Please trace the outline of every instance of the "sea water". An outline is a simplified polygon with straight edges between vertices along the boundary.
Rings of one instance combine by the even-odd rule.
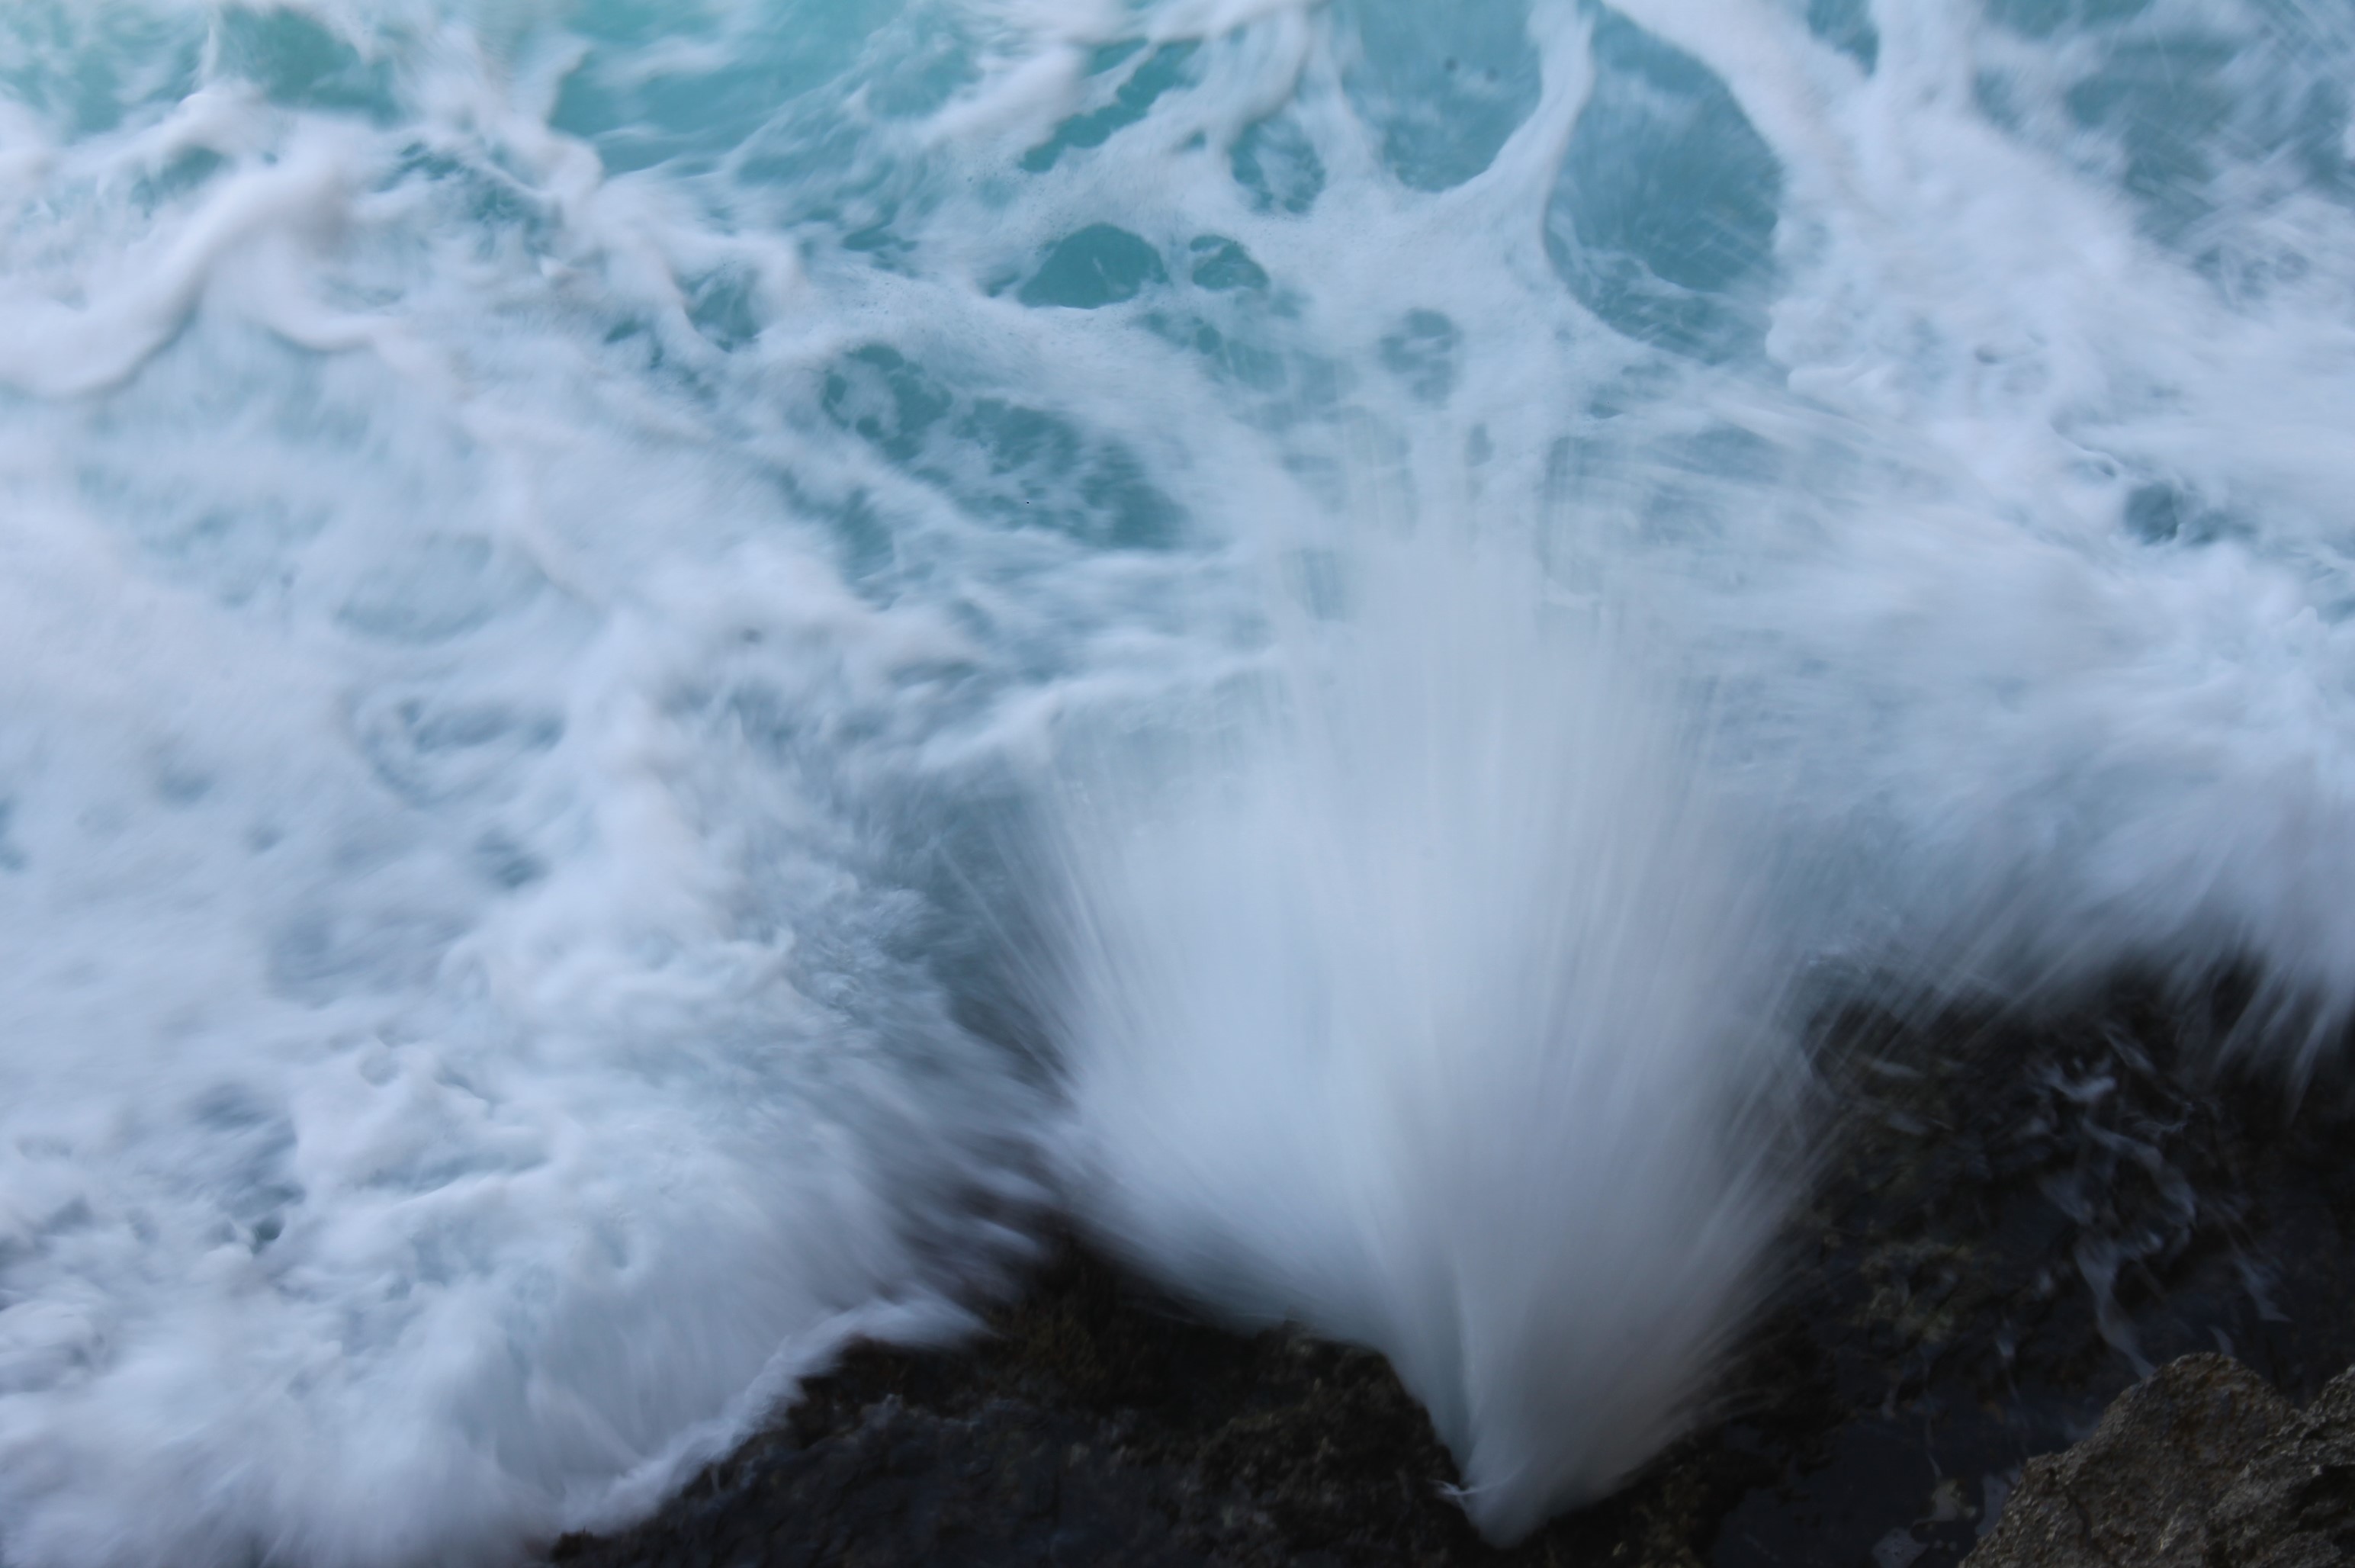
[[[1773,1235],[1808,1158],[1803,1004],[1840,985],[2024,998],[2137,965],[2185,978],[2249,965],[2274,1001],[2238,1045],[2299,1083],[2355,1005],[2355,16],[2302,0],[21,0],[0,13],[0,1506],[7,1564],[494,1562],[649,1509],[853,1338],[954,1340],[1060,1215],[1215,1313],[1300,1321],[1388,1353],[1455,1452],[1474,1520],[1500,1539],[1610,1487],[1705,1408],[1715,1360],[1773,1278]]]

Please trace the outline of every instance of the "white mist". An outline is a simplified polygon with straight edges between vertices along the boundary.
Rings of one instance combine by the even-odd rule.
[[[1460,1462],[1463,1505],[1486,1536],[1509,1542],[1559,1509],[1604,1494],[1682,1431],[1760,1285],[1789,1183],[1780,1160],[1796,1067],[1776,1022],[1780,948],[1762,921],[1762,881],[1695,789],[1691,751],[1585,615],[1546,604],[1528,563],[1498,549],[1425,539],[1363,558],[1349,622],[1299,629],[1241,739],[1209,748],[1222,760],[1173,783],[1112,767],[1070,793],[1056,1019],[1071,1065],[1072,1190],[1084,1219],[1135,1264],[1236,1320],[1290,1320],[1386,1353]]]

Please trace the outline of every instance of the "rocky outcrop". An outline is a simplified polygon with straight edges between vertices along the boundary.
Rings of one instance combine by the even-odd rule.
[[[1844,1018],[1827,1028],[1818,1066],[1841,1121],[1815,1199],[1795,1222],[1773,1306],[1729,1367],[1706,1422],[1610,1499],[1561,1519],[1507,1552],[1482,1544],[1444,1491],[1457,1476],[1428,1422],[1380,1357],[1281,1330],[1239,1335],[1203,1322],[1075,1242],[992,1316],[989,1335],[953,1354],[859,1349],[738,1451],[634,1529],[550,1543],[561,1568],[757,1568],[922,1563],[1161,1568],[1611,1564],[1614,1568],[1949,1568],[2036,1563],[2287,1568],[2340,1560],[2354,1386],[2327,1383],[2355,1357],[2355,1118],[2318,1102],[2286,1118],[2277,1088],[2215,1079],[2211,1021],[2129,996],[2069,1019]],[[2195,1356],[2132,1393],[2137,1356],[2160,1361],[2222,1341],[2250,1366]],[[2113,1404],[2106,1446],[2050,1459]]]
[[[951,1563],[969,1568],[1341,1568],[1348,1564],[1541,1563],[1618,1560],[1636,1568],[1700,1568],[1708,1523],[1738,1495],[1742,1474],[1665,1470],[1603,1508],[1555,1525],[1515,1554],[1491,1553],[1441,1488],[1455,1474],[1427,1420],[1380,1357],[1280,1330],[1242,1337],[1201,1325],[1074,1246],[993,1320],[993,1335],[959,1355],[922,1355],[866,1348],[807,1387],[794,1408],[642,1526],[608,1539],[565,1538],[550,1552],[559,1568],[871,1568]]]
[[[2355,1561],[2355,1371],[2340,1375],[2301,1413],[2244,1366],[2220,1355],[2201,1354],[2175,1360],[2116,1399],[2093,1435],[2062,1454],[2031,1460],[1997,1527],[1966,1561],[1966,1568],[2323,1568]]]

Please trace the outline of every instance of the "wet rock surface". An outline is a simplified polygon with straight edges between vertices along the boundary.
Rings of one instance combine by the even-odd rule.
[[[2032,1460],[1999,1524],[1966,1562],[1971,1568],[2322,1568],[2355,1559],[2355,1371],[2341,1375],[2304,1412],[2297,1411],[2247,1369],[2220,1355],[2181,1358],[2119,1397],[2093,1435],[2062,1455]]]
[[[2028,1464],[2094,1434],[2105,1408],[2159,1362],[2206,1350],[2235,1356],[2189,1362],[2205,1383],[2166,1382],[2123,1406],[2143,1429],[2158,1411],[2185,1459],[2227,1479],[2208,1514],[2228,1553],[2184,1563],[2305,1564],[2277,1552],[2321,1504],[2265,1467],[2348,1439],[2355,1380],[2323,1388],[2355,1359],[2355,1131],[2334,1090],[2312,1093],[2294,1116],[2275,1085],[2205,1072],[2225,1015],[2119,993],[2065,1019],[1912,1020],[1857,1010],[1826,1022],[1820,1057],[1837,1153],[1793,1227],[1785,1285],[1692,1433],[1615,1496],[1502,1552],[1482,1544],[1444,1494],[1455,1473],[1425,1419],[1378,1356],[1287,1332],[1222,1332],[1070,1241],[978,1344],[954,1355],[858,1350],[775,1423],[638,1529],[608,1539],[566,1538],[553,1559],[595,1568],[890,1563],[1544,1563],[1934,1568],[1997,1563],[2173,1562],[2133,1549],[2115,1558],[2005,1556],[2062,1460]],[[2098,1449],[2072,1476],[2115,1467]]]
[[[1493,1558],[1440,1489],[1455,1474],[1426,1418],[1377,1356],[1283,1331],[1239,1338],[1193,1321],[1084,1251],[1067,1246],[1021,1304],[997,1317],[996,1339],[960,1355],[912,1356],[867,1349],[806,1389],[802,1403],[640,1530],[610,1541],[558,1542],[555,1559],[579,1565],[1002,1563],[1131,1564],[1444,1563]],[[1633,1541],[1645,1549],[1627,1562],[1700,1562],[1686,1547],[1689,1519],[1732,1501],[1725,1475],[1670,1467],[1620,1499],[1558,1524],[1506,1561],[1583,1562]]]

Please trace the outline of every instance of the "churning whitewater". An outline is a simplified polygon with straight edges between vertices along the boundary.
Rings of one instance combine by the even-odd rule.
[[[7,1568],[497,1562],[650,1509],[854,1338],[954,1339],[1066,1218],[1167,1285],[1238,1321],[1287,1317],[1388,1354],[1458,1458],[1472,1519],[1500,1541],[1614,1485],[1708,1409],[1712,1371],[1774,1279],[1774,1238],[1809,1161],[1805,1010],[1828,987],[2024,998],[2137,965],[2186,978],[2250,964],[2275,1002],[2243,1045],[2301,1081],[2355,1007],[2355,19],[2294,0],[20,0],[0,15],[0,1505]]]

